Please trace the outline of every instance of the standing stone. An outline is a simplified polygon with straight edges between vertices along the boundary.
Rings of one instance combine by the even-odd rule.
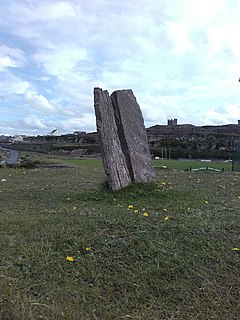
[[[108,92],[98,88],[94,88],[94,105],[96,117],[96,121],[104,167],[108,180],[109,185],[112,190],[118,190],[128,185],[133,182],[149,182],[154,180],[155,176],[155,172],[153,168],[148,145],[148,141],[143,118],[141,111],[132,90],[118,90],[114,92],[109,96]]]
[[[104,168],[107,176],[109,185],[111,189],[116,190],[120,189],[126,186],[131,183],[131,177],[130,177],[125,157],[121,149],[121,144],[119,139],[117,127],[115,121],[114,112],[112,102],[107,91],[104,91],[99,88],[94,88],[94,103],[96,118],[96,122],[98,134]]]

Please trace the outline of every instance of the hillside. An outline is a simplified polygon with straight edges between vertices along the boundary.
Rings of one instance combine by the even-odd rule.
[[[231,158],[233,139],[240,139],[240,125],[233,124],[217,126],[196,126],[189,124],[185,124],[183,125],[156,125],[147,129],[149,144],[151,152],[154,156],[169,157],[169,150],[166,152],[164,149],[170,149],[170,157],[173,158],[185,157],[190,158],[212,158],[227,159]]]

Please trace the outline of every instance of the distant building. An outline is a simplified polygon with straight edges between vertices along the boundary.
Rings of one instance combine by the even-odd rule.
[[[177,119],[175,118],[173,119],[168,119],[167,125],[170,126],[177,126]]]
[[[24,140],[22,136],[20,135],[15,135],[12,140],[12,143],[20,143],[24,142]]]
[[[59,130],[57,129],[52,130],[49,134],[48,132],[47,136],[61,136],[61,134]]]

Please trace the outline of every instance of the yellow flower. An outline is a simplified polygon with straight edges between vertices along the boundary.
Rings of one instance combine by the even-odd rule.
[[[169,210],[166,208],[161,209],[166,212],[167,211]]]
[[[148,217],[150,215],[145,211],[143,214],[144,217]]]
[[[240,199],[240,196],[238,196],[238,199]]]
[[[231,249],[234,251],[240,251],[240,247],[235,247]]]
[[[77,210],[77,207],[76,206],[72,208],[73,211]]]
[[[128,209],[133,209],[133,205],[128,205]]]
[[[88,252],[91,251],[91,247],[87,247],[84,249]]]
[[[167,216],[165,217],[164,218],[165,221],[169,220],[169,217]]]
[[[208,204],[208,201],[205,201],[205,204]]]
[[[70,200],[69,196],[67,199],[68,200]]]
[[[190,211],[191,209],[191,207],[190,207],[186,210]]]
[[[163,182],[162,181],[162,185],[165,185],[167,183]]]
[[[139,211],[140,210],[136,209],[135,208],[134,213],[138,213]]]
[[[75,261],[74,257],[72,256],[68,256],[67,255],[66,260],[71,262]]]

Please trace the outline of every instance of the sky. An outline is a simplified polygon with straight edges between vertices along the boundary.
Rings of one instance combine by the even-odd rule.
[[[83,0],[0,0],[0,134],[9,135],[21,134],[32,135],[44,135],[57,128],[63,134],[78,131],[92,132],[96,130],[93,97],[93,87],[99,87],[111,93],[120,89],[132,89],[142,111],[146,127],[167,123],[167,119],[178,118],[178,124],[210,125],[237,124],[240,114],[240,43],[239,39],[240,21],[240,1],[232,0]]]

